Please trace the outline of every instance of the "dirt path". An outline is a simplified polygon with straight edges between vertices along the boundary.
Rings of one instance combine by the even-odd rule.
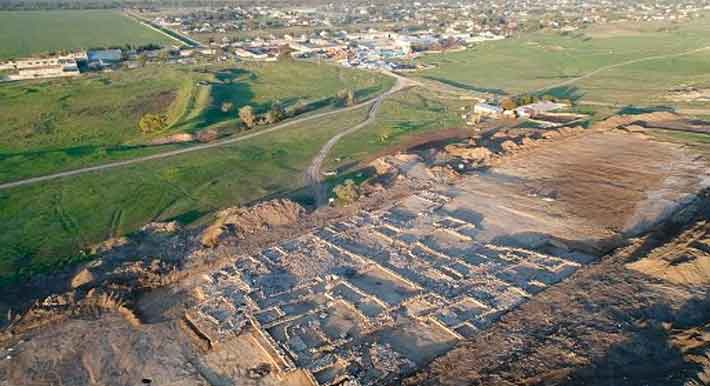
[[[313,187],[314,198],[316,206],[320,206],[325,203],[326,195],[325,186],[322,182],[321,173],[322,163],[335,145],[340,139],[355,132],[364,127],[374,122],[378,111],[384,99],[389,96],[410,87],[420,85],[417,82],[393,73],[386,73],[396,78],[397,82],[394,87],[374,100],[365,103],[370,105],[366,119],[358,125],[343,129],[325,143],[317,155],[306,170],[304,176],[304,185]],[[357,105],[362,106],[363,104]]]
[[[601,67],[595,70],[575,78],[562,82],[531,91],[531,93],[539,93],[551,89],[566,86],[591,77],[602,72],[615,68],[647,61],[666,59],[671,58],[688,55],[704,51],[709,50],[710,46],[700,48],[673,54],[652,56],[627,61]]]
[[[45,176],[35,177],[17,181],[0,184],[0,190],[3,190],[36,183],[94,172],[102,171],[124,166],[137,164],[149,161],[167,158],[188,153],[215,148],[244,141],[256,137],[271,133],[295,125],[317,119],[322,118],[357,109],[378,102],[384,97],[402,89],[402,85],[403,81],[397,75],[390,74],[398,78],[398,83],[391,89],[373,100],[369,100],[352,106],[331,111],[316,114],[301,118],[297,118],[275,126],[248,134],[219,141],[207,144],[197,145],[187,148],[121,161],[57,173]]]

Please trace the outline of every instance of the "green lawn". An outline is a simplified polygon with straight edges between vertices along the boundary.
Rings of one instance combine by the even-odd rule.
[[[470,90],[502,95],[524,93],[555,85],[588,73],[605,66],[645,57],[673,54],[707,46],[710,36],[710,24],[707,19],[699,19],[680,25],[650,28],[640,28],[632,33],[598,33],[595,28],[575,34],[564,36],[557,33],[536,33],[513,39],[484,43],[462,52],[424,56],[419,60],[436,67],[419,73],[414,76],[432,79]],[[710,80],[710,50],[695,55],[638,63],[608,70],[568,86],[548,91],[559,96],[600,100],[616,100],[622,103],[642,104],[657,103],[660,94],[668,88],[690,82],[707,84]]]
[[[172,158],[13,189],[0,192],[0,278],[9,279],[22,272],[29,273],[52,269],[78,255],[80,249],[114,236],[132,232],[148,222],[174,219],[189,221],[216,209],[250,202],[272,194],[289,192],[301,187],[303,172],[323,144],[339,130],[355,125],[365,119],[367,109],[361,108],[254,138],[238,144],[188,154]]]
[[[164,45],[175,45],[179,43],[168,37],[144,26],[117,11],[109,10],[59,10],[55,11],[0,11],[0,59],[19,58],[37,54],[67,50],[101,47],[133,45],[142,45],[153,43]]]
[[[414,88],[395,95],[385,100],[373,124],[367,126],[354,134],[344,137],[334,147],[326,161],[326,167],[333,168],[357,161],[361,161],[399,144],[410,136],[442,129],[461,127],[465,125],[461,118],[460,107],[469,105],[465,101],[447,100],[438,99],[431,93],[421,88]]]
[[[202,67],[151,66],[140,69],[120,71],[64,80],[22,82],[0,85],[0,174],[0,181],[4,182],[163,151],[166,147],[144,146],[155,138],[179,132],[194,132],[212,125],[219,127],[224,134],[234,134],[238,129],[237,112],[240,107],[249,104],[259,113],[266,112],[274,101],[279,100],[288,107],[300,103],[315,111],[323,111],[334,107],[333,98],[340,89],[353,88],[360,99],[369,98],[392,86],[393,80],[382,75],[325,65],[291,61],[283,61],[275,63],[247,63],[228,68]],[[140,117],[147,113],[162,113],[168,115],[171,126],[154,133],[142,133],[137,126]],[[222,102],[232,102],[232,111],[222,112]],[[208,85],[199,85],[202,80]]]

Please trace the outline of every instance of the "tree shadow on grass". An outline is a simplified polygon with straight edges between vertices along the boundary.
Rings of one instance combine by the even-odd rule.
[[[495,88],[489,88],[481,87],[451,80],[439,77],[427,76],[424,78],[446,84],[460,89],[482,93],[486,93],[493,94],[501,96],[507,95],[507,92],[501,89]]]
[[[376,86],[372,86],[365,88],[357,90],[354,91],[354,93],[355,99],[359,101],[363,101],[375,95],[380,91],[382,90],[382,87]]]
[[[189,127],[194,131],[222,122],[237,118],[239,109],[247,105],[252,107],[255,114],[262,115],[271,110],[274,103],[278,102],[282,104],[284,108],[289,109],[296,115],[308,113],[333,105],[337,102],[336,96],[326,97],[300,105],[296,105],[303,99],[295,96],[286,98],[269,100],[259,103],[254,101],[257,96],[253,90],[250,83],[258,79],[256,74],[250,71],[242,69],[223,70],[215,73],[216,81],[211,82],[210,103],[204,111],[194,118],[179,123],[179,126]],[[356,98],[366,98],[379,91],[380,87],[375,86],[356,91]],[[226,103],[231,104],[231,109],[223,111],[222,106]]]
[[[561,86],[544,90],[533,95],[540,97],[547,95],[551,96],[557,99],[565,99],[575,103],[581,99],[585,95],[579,87],[575,86]]]
[[[647,106],[643,107],[639,106],[627,105],[620,109],[616,114],[627,115],[637,115],[650,113],[661,112],[674,112],[675,110],[674,108],[667,106]]]

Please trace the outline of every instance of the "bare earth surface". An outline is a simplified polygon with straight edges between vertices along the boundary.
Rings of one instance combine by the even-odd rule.
[[[47,298],[14,320],[0,339],[0,385],[74,384],[243,385],[470,385],[624,385],[628,384],[699,385],[710,381],[710,349],[707,328],[710,317],[709,163],[689,147],[652,140],[638,128],[614,129],[636,119],[617,118],[592,128],[531,135],[508,131],[475,141],[491,145],[485,151],[471,142],[457,150],[459,154],[485,159],[480,168],[451,155],[452,149],[384,157],[375,164],[382,177],[367,185],[363,201],[342,211],[328,207],[309,215],[287,200],[263,204],[252,210],[228,210],[203,229],[181,231],[165,225],[148,227],[142,240],[116,240],[103,246],[106,258],[78,272],[68,293]],[[126,264],[126,256],[152,256],[160,259]]]

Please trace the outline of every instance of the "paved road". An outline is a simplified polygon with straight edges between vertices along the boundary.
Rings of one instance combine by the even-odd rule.
[[[100,171],[156,160],[172,157],[183,154],[215,148],[244,141],[259,136],[267,134],[295,125],[317,119],[341,113],[358,109],[380,101],[383,97],[399,90],[394,90],[401,85],[399,80],[397,85],[390,90],[383,94],[373,100],[366,101],[353,106],[294,119],[287,122],[248,134],[227,139],[211,143],[193,146],[186,148],[128,160],[110,163],[63,172],[6,183],[0,184],[0,190],[3,190],[46,181]]]
[[[652,56],[631,60],[602,67],[578,77],[562,82],[532,91],[532,93],[539,93],[551,89],[566,86],[591,77],[604,71],[615,68],[648,61],[659,60],[688,55],[704,51],[709,50],[710,46],[700,48],[673,54]]]
[[[317,206],[324,205],[327,194],[325,186],[322,182],[322,175],[321,170],[323,162],[336,143],[342,138],[353,133],[366,126],[374,122],[378,111],[384,99],[389,96],[410,87],[418,85],[418,83],[412,80],[393,73],[386,73],[394,78],[398,81],[393,88],[379,96],[375,100],[365,103],[371,105],[368,111],[367,118],[358,125],[343,129],[326,142],[305,172],[304,177],[305,186],[309,186],[313,188],[314,199]]]

